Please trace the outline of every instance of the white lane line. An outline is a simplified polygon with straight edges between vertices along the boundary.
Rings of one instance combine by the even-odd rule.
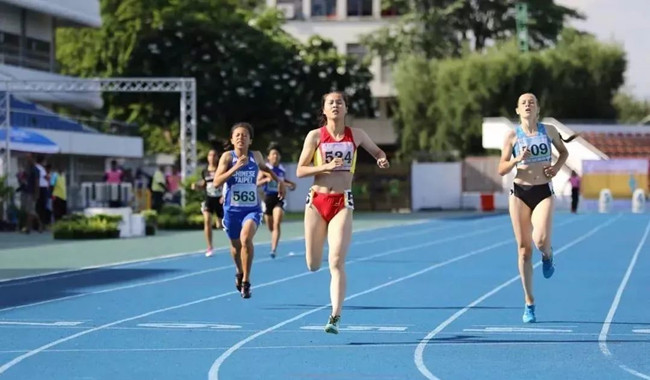
[[[0,288],[14,286],[19,286],[28,284],[60,279],[83,275],[96,270],[111,267],[123,267],[121,268],[135,267],[139,265],[145,265],[151,262],[162,262],[169,261],[187,256],[203,254],[206,250],[198,250],[182,252],[159,256],[148,258],[137,259],[83,267],[42,273],[5,279],[0,279]],[[390,226],[379,226],[359,229],[354,231],[354,233],[365,232],[382,229],[395,228]],[[414,220],[399,225],[402,226],[409,226],[429,223],[431,220]],[[305,237],[296,237],[284,240],[286,242],[303,241]],[[216,247],[213,252],[228,251],[230,246]],[[270,244],[270,241],[255,243],[255,247],[264,246]]]
[[[213,296],[192,301],[177,305],[159,309],[109,323],[93,328],[76,333],[41,346],[15,358],[0,367],[0,375],[12,367],[26,359],[50,348],[85,335],[127,322],[150,316],[168,311],[175,310],[198,304],[233,295],[238,294],[235,290]],[[503,228],[502,225],[490,228],[484,229],[473,232],[431,242],[392,250],[358,259],[349,261],[347,265],[397,253],[432,246],[444,242],[482,234],[494,230]],[[311,272],[304,272],[299,274],[260,284],[254,287],[257,289],[273,285],[314,274]]]
[[[234,268],[232,264],[226,265],[189,273],[161,279],[120,286],[111,288],[77,294],[26,304],[3,308],[0,311],[3,312],[30,307],[88,296],[107,293],[139,287],[159,284],[196,276]],[[381,241],[392,240],[402,237],[428,233],[439,230],[445,230],[461,226],[459,225],[448,225],[444,226],[437,226],[419,231],[413,231],[402,234],[391,235],[374,239],[370,239],[352,242],[352,245],[356,245],[369,244]],[[275,259],[268,258],[255,260],[257,264],[284,259],[289,256],[281,256]],[[382,227],[377,229],[386,228]],[[366,231],[370,231],[368,228]]]
[[[495,294],[504,288],[518,280],[521,276],[517,275],[491,290],[472,302],[464,308],[454,313],[451,317],[444,321],[422,339],[415,349],[414,356],[414,362],[419,372],[429,380],[439,379],[429,371],[424,362],[423,357],[424,350],[429,342],[444,329],[469,310],[488,298]],[[620,215],[606,222],[601,224],[554,252],[555,255],[561,254],[562,252],[583,241],[605,227],[617,221],[622,215]],[[541,263],[541,260],[532,267],[537,268]]]
[[[650,220],[647,225],[644,233],[635,251],[622,280],[618,288],[615,296],[604,322],[598,339],[601,352],[607,357],[611,357],[612,355],[607,345],[607,338],[611,325],[613,319],[620,303],[621,298],[634,268],[637,262],[638,257],[647,239],[650,232]],[[633,375],[645,379],[650,379],[650,377],[625,365],[619,365],[620,368]]]

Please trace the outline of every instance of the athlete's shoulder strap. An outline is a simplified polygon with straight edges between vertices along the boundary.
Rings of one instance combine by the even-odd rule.
[[[235,149],[229,151],[229,153],[231,158],[228,162],[228,168],[230,168],[233,166],[237,159],[237,156],[234,150]]]
[[[325,125],[321,127],[319,133],[319,144],[324,142],[325,141],[330,139],[331,137],[326,125]]]
[[[522,139],[526,137],[526,135],[523,130],[523,129],[519,123],[515,128],[515,129],[517,140]]]
[[[345,128],[345,135],[348,136],[349,136],[349,138],[356,148],[358,145],[355,140],[353,130],[351,127],[347,126]]]
[[[537,125],[538,133],[541,134],[547,135],[546,128],[543,123],[538,123]]]

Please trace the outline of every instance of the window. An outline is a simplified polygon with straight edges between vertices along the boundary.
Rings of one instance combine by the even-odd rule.
[[[404,13],[403,11],[406,7],[406,3],[399,1],[380,0],[381,2],[381,17],[393,17],[402,15]]]
[[[276,7],[278,10],[282,11],[286,19],[290,20],[295,19],[302,19],[302,1],[286,0],[277,0]]]
[[[3,63],[15,65],[19,65],[20,40],[20,36],[18,35],[6,32],[0,32],[0,63]]]
[[[383,83],[390,83],[392,80],[392,68],[390,64],[385,60],[381,58],[381,62],[380,81]]]
[[[22,66],[35,69],[49,71],[51,66],[50,59],[51,54],[50,49],[51,45],[50,42],[31,38],[26,38],[25,50],[21,58],[20,39],[19,35],[6,32],[0,32],[0,63],[10,64],[17,66]]]
[[[362,62],[366,56],[367,55],[367,51],[366,47],[360,44],[356,43],[350,43],[346,45],[346,54],[359,61],[360,62]]]
[[[31,38],[27,38],[27,41],[25,55],[25,66],[36,69],[45,70],[50,70],[50,42],[44,41],[39,40]]]
[[[315,17],[326,17],[331,18],[336,17],[336,0],[312,0],[312,11],[311,15]]]
[[[386,110],[385,114],[386,118],[393,118],[397,109],[397,103],[395,99],[387,99],[386,102]]]
[[[373,0],[347,0],[347,16],[355,17],[368,16],[372,16],[372,6]]]

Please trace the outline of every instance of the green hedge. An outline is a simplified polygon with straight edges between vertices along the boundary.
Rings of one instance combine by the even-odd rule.
[[[106,215],[96,215],[91,217],[87,217],[77,214],[71,214],[54,224],[52,229],[54,239],[96,239],[119,238],[120,232],[118,226],[122,216]]]
[[[157,227],[158,213],[154,210],[145,210],[140,213],[145,218],[145,235],[150,236],[155,235]]]
[[[158,215],[158,222],[157,226],[161,229],[174,230],[198,230],[203,229],[204,222],[202,214],[194,215],[188,215],[184,214],[176,215],[164,214]]]
[[[187,204],[185,208],[175,205],[168,204],[162,207],[160,214],[157,215],[157,221],[156,226],[161,229],[168,230],[199,230],[203,229],[204,222],[200,203],[196,202],[192,202]]]

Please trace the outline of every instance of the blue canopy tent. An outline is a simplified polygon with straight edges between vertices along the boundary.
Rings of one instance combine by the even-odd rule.
[[[60,147],[48,138],[36,132],[16,127],[11,127],[9,138],[9,147],[11,151],[18,151],[36,153],[52,154],[60,152]],[[0,130],[0,149],[6,149],[7,132],[6,127]]]

